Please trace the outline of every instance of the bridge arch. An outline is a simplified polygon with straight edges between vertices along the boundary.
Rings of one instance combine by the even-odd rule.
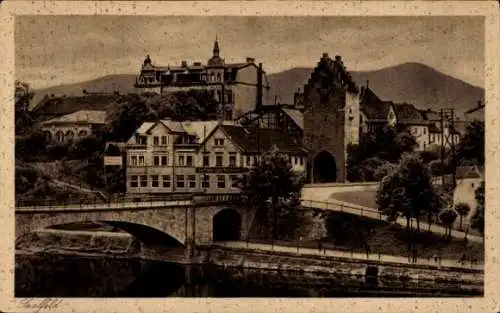
[[[240,214],[234,209],[223,209],[213,216],[212,221],[212,241],[237,241],[241,239],[242,219]]]
[[[333,155],[329,152],[325,150],[321,150],[314,158],[312,163],[313,183],[322,183],[337,182],[337,168],[336,161]]]
[[[149,212],[140,210],[132,213],[124,212],[121,215],[119,211],[112,212],[106,211],[101,212],[97,211],[91,212],[69,212],[39,213],[35,212],[20,214],[16,214],[16,240],[29,233],[41,230],[46,229],[52,226],[90,222],[97,222],[114,226],[132,235],[145,244],[168,246],[185,246],[185,236],[184,221],[176,221],[170,216],[153,215]],[[177,216],[184,216],[182,213]]]

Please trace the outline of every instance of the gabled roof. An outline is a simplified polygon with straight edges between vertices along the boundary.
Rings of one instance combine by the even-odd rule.
[[[182,122],[165,119],[163,120],[159,120],[155,122],[145,122],[136,130],[135,134],[143,135],[147,135],[156,125],[161,124],[168,128],[172,132],[183,134],[191,135],[196,137],[197,143],[202,143],[209,134],[216,128],[219,123],[218,121],[184,121]]]
[[[92,110],[81,110],[76,112],[56,118],[46,121],[42,122],[43,126],[44,125],[63,123],[77,123],[100,124],[105,124],[107,115],[106,111]]]
[[[406,103],[394,103],[393,105],[394,111],[396,115],[397,121],[398,123],[411,124],[427,124],[427,121],[423,117],[421,113],[414,105]]]
[[[303,130],[304,128],[304,117],[302,112],[296,109],[285,108],[281,109],[292,119],[299,128]]]
[[[308,90],[312,88],[316,88],[319,82],[320,86],[324,84],[326,85],[331,84],[334,80],[339,80],[339,76],[335,76],[339,73],[341,82],[346,88],[348,92],[357,94],[359,90],[351,75],[347,70],[340,56],[336,56],[335,60],[330,57],[325,52],[317,65],[313,70],[310,76],[308,81],[304,87],[304,94],[307,94]]]
[[[393,102],[383,101],[368,87],[361,87],[360,104],[360,108],[361,112],[365,115],[368,120],[386,120],[389,112],[389,108],[392,103]]]
[[[300,143],[292,136],[278,129],[250,129],[234,125],[220,125],[221,129],[226,133],[229,139],[242,149],[245,153],[255,153],[269,151],[274,146],[276,146],[280,152],[295,153],[305,153],[305,150]]]
[[[153,122],[144,122],[135,132],[136,134],[145,135],[147,131],[148,131],[157,123]]]
[[[432,121],[435,122],[440,120],[440,114],[437,112],[430,109],[426,109],[428,110],[419,110],[423,118],[428,121]]]
[[[480,179],[484,177],[484,167],[483,169],[483,173],[480,168],[474,165],[475,166],[458,166],[456,170],[456,178],[459,179]]]

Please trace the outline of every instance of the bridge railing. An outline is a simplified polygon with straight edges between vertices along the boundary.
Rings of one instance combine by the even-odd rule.
[[[20,199],[15,201],[16,208],[57,208],[92,207],[98,208],[105,207],[118,207],[135,203],[145,206],[149,204],[156,205],[160,202],[181,202],[190,201],[194,204],[198,205],[218,203],[239,203],[242,198],[240,194],[231,193],[233,194],[174,194],[152,195],[115,195],[114,197],[106,199],[97,196],[80,199],[34,199]]]
[[[103,199],[97,196],[84,198],[85,199],[41,199],[20,199],[15,201],[16,208],[28,207],[33,208],[42,208],[61,207],[65,208],[74,207],[90,207],[117,206],[133,203],[139,203],[143,204],[160,202],[188,201],[192,200],[192,195],[180,194],[172,194],[168,195],[151,195],[128,195],[124,196],[116,195],[113,198]]]
[[[242,195],[238,193],[227,193],[225,194],[197,194],[193,195],[193,203],[198,205],[202,204],[221,203],[240,203],[242,200]]]

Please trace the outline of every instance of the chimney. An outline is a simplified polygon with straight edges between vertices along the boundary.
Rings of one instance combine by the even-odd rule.
[[[182,68],[186,68],[187,66],[187,61],[183,60],[181,63]]]
[[[251,57],[247,57],[246,60],[247,63],[254,63],[255,61],[255,59]]]
[[[257,110],[261,109],[261,108],[263,104],[263,80],[262,82],[263,76],[262,63],[259,63],[257,74],[257,91],[256,108]]]

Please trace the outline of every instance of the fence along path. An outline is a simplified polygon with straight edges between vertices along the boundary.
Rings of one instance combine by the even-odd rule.
[[[462,268],[482,270],[484,269],[484,265],[477,260],[477,262],[472,262],[468,261],[460,262],[457,260],[441,259],[437,261],[431,258],[422,258],[417,257],[415,262],[413,262],[407,258],[409,257],[375,253],[364,253],[329,249],[319,249],[289,245],[276,244],[239,241],[228,241],[224,242],[214,242],[212,245],[234,248],[243,249],[267,251],[271,251],[291,253],[302,255],[320,256],[327,256],[358,260],[369,260],[389,263],[408,264],[445,267]]]
[[[301,200],[302,207],[307,208],[341,212],[353,214],[374,219],[385,220],[381,212],[375,209],[353,204],[347,203],[340,201],[331,200],[327,202],[325,201],[319,201],[304,199]],[[452,237],[462,239],[466,237],[469,241],[481,243],[484,242],[484,238],[477,236],[468,234],[465,232],[454,229],[452,229],[451,234]],[[430,224],[424,221],[420,221],[420,229],[429,229],[430,225],[430,231],[437,234],[445,235],[445,229],[442,225],[434,224]],[[407,223],[406,218],[399,216],[395,222],[405,227]],[[410,224],[412,228],[416,228],[416,220],[412,219]]]

